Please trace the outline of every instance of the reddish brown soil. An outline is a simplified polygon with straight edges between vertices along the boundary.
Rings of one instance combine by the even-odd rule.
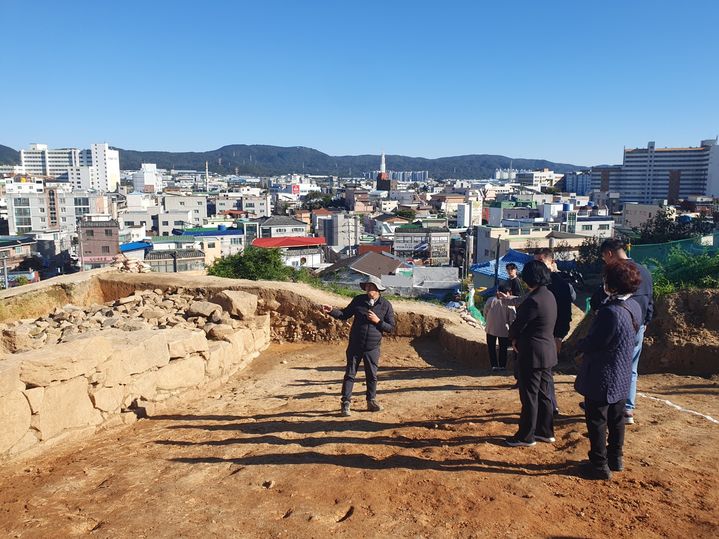
[[[718,459],[719,425],[646,398],[640,399],[636,425],[627,430],[626,470],[607,482],[589,482],[577,477],[576,464],[586,456],[588,442],[570,376],[557,376],[558,397],[564,416],[556,425],[557,443],[512,449],[501,445],[502,438],[515,432],[519,403],[510,378],[453,369],[431,341],[396,340],[384,345],[379,394],[386,411],[373,414],[357,409],[350,419],[337,416],[343,352],[341,345],[275,345],[220,391],[165,415],[101,433],[82,444],[61,446],[32,461],[7,464],[0,471],[0,537],[63,537],[89,534],[99,537],[539,537],[719,537],[719,470]],[[719,383],[707,379],[653,374],[640,379],[640,390],[719,418]],[[357,406],[363,404],[363,384],[356,385]]]

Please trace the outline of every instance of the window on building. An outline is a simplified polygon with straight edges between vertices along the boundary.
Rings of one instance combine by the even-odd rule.
[[[29,207],[30,206],[30,202],[29,198],[25,197],[18,197],[14,199],[14,205],[17,207],[21,206],[25,207]]]
[[[592,225],[581,225],[581,230],[584,231],[591,231],[592,229]]]
[[[109,254],[110,252],[110,247],[108,246],[101,246],[101,250],[102,254]]]
[[[194,212],[195,214],[199,214],[200,213],[199,210],[195,209]]]
[[[203,202],[202,204],[202,201],[197,201],[197,205],[200,206],[202,206]]]
[[[94,237],[94,230],[86,230],[86,236],[89,237]]]
[[[172,223],[176,226],[182,226],[184,223],[184,221],[178,220],[180,221],[175,221]]]
[[[162,225],[164,226],[168,226],[169,225],[169,221],[162,221]]]
[[[105,236],[108,237],[112,237],[113,233],[112,229],[105,229],[104,232]]]
[[[209,248],[211,249],[216,247],[216,243],[214,242],[207,242],[207,248]]]
[[[601,230],[605,231],[610,229],[610,225],[608,224],[600,224],[598,228],[600,230]]]
[[[45,208],[41,208],[43,207],[39,208],[39,212],[41,213],[45,213]]]
[[[134,226],[134,221],[125,221],[125,225],[128,226]]]
[[[185,206],[185,202],[184,201],[180,201],[179,204],[181,206]]]

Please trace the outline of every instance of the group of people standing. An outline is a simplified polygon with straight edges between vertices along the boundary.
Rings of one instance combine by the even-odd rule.
[[[582,468],[582,474],[587,478],[610,479],[612,472],[623,470],[623,448],[625,425],[633,423],[636,398],[637,369],[646,325],[651,321],[653,310],[651,274],[644,267],[629,259],[622,241],[611,239],[602,242],[601,254],[604,261],[603,286],[591,297],[591,307],[595,314],[588,335],[577,344],[583,357],[574,387],[585,399],[580,405],[584,410],[590,443],[589,460]],[[536,442],[555,443],[554,419],[559,413],[555,393],[552,369],[557,363],[563,340],[569,333],[576,294],[572,286],[558,273],[552,249],[538,249],[533,260],[523,266],[520,282],[517,265],[507,264],[509,279],[485,305],[486,331],[490,362],[493,370],[507,369],[507,348],[515,350],[514,372],[521,403],[519,426],[515,435],[506,439],[508,446],[534,446]],[[341,415],[350,416],[352,391],[359,364],[363,363],[367,382],[366,397],[368,411],[375,412],[382,410],[376,399],[377,375],[382,334],[394,331],[395,319],[391,303],[380,294],[386,289],[378,278],[369,277],[361,285],[365,293],[357,296],[343,310],[322,304],[322,312],[341,320],[353,319],[346,356],[346,367],[342,388]]]
[[[625,425],[634,422],[637,370],[646,324],[652,319],[653,309],[651,275],[647,269],[628,258],[623,241],[611,239],[603,242],[600,249],[604,264],[602,288],[592,296],[590,304],[595,314],[588,335],[577,344],[582,360],[574,388],[585,398],[580,405],[584,411],[590,442],[589,461],[582,466],[582,474],[587,478],[610,479],[612,471],[623,470],[623,446]],[[509,279],[485,305],[489,357],[493,370],[505,369],[507,365],[507,349],[510,345],[515,352],[514,372],[522,406],[518,431],[505,442],[510,446],[533,446],[538,442],[554,443],[554,419],[559,413],[555,394],[552,368],[556,366],[563,339],[569,334],[575,291],[558,273],[551,249],[536,250],[534,260],[524,265],[521,276],[527,292],[518,281],[516,265],[507,265]]]

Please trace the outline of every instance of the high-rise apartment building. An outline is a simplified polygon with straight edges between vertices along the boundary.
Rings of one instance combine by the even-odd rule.
[[[44,176],[56,178],[67,174],[69,180],[75,188],[87,190],[110,191],[116,191],[120,180],[119,154],[118,150],[111,150],[107,143],[101,144],[92,144],[90,149],[82,150],[75,148],[50,149],[44,144],[31,144],[29,149],[20,151],[21,165],[27,175]],[[89,166],[95,170],[86,170]]]
[[[716,139],[702,140],[699,147],[657,148],[654,142],[649,142],[646,148],[624,149],[623,165],[610,167],[597,167],[592,170],[592,189],[619,192],[623,201],[650,204],[660,200],[667,200],[672,203],[692,195],[719,196],[719,146]]]

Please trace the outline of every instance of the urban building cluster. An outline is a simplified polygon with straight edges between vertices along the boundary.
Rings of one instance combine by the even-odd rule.
[[[0,258],[6,287],[70,272],[110,266],[120,256],[143,261],[158,272],[202,270],[221,257],[237,254],[250,247],[279,249],[287,266],[306,268],[334,283],[354,285],[369,274],[380,278],[391,290],[404,295],[445,295],[473,270],[512,251],[529,251],[541,247],[554,247],[565,261],[576,258],[580,246],[590,237],[604,238],[642,226],[663,207],[674,217],[699,218],[714,211],[719,191],[719,147],[716,140],[705,140],[696,148],[661,148],[624,149],[624,164],[560,173],[548,169],[532,170],[497,169],[491,178],[434,181],[427,171],[388,172],[383,153],[379,170],[354,177],[291,174],[272,177],[212,174],[206,170],[165,170],[147,162],[138,170],[122,170],[118,152],[106,144],[92,144],[89,149],[51,149],[37,143],[20,152],[21,165],[0,167]]]

